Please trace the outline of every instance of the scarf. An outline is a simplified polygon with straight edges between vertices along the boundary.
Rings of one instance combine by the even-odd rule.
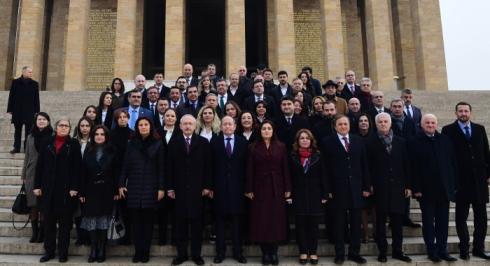
[[[65,137],[60,136],[56,135],[55,138],[55,148],[56,154],[60,154],[59,153],[63,145],[66,141],[67,138]]]
[[[306,168],[309,163],[308,164],[308,159],[310,158],[312,154],[311,149],[299,148],[298,153],[298,154],[300,158],[300,162],[303,167]]]
[[[49,126],[40,131],[39,128],[35,127],[34,127],[31,133],[34,139],[34,144],[35,148],[38,153],[40,152],[42,147],[51,136],[53,131],[51,127]]]
[[[390,129],[389,133],[386,135],[381,135],[378,131],[378,136],[382,142],[385,146],[387,152],[390,154],[392,149],[393,131]]]

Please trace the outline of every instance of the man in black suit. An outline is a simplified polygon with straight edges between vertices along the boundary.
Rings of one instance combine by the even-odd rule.
[[[341,264],[345,261],[344,232],[346,221],[346,214],[349,213],[350,237],[350,241],[348,259],[360,264],[366,263],[365,259],[359,255],[361,239],[361,209],[364,204],[364,198],[370,196],[370,179],[366,152],[364,142],[359,136],[349,134],[350,125],[348,117],[344,115],[340,115],[335,120],[335,134],[327,138],[322,141],[322,152],[327,159],[326,164],[327,169],[331,169],[327,174],[328,185],[330,197],[330,207],[332,208],[333,226],[335,245],[335,264]]]
[[[332,123],[334,119],[337,114],[335,103],[331,101],[328,100],[322,104],[323,110],[323,115],[322,119],[318,122],[316,124],[313,128],[312,132],[317,142],[321,143],[321,141],[325,138],[330,136],[334,134],[334,130],[332,126]]]
[[[272,96],[272,93],[276,85],[275,84],[273,78],[273,72],[271,69],[267,68],[263,70],[263,75],[264,93],[267,95]],[[258,79],[256,78],[261,75],[257,75],[254,81]]]
[[[288,73],[283,70],[278,72],[278,76],[279,84],[273,89],[272,93],[275,103],[279,103],[283,97],[292,97],[292,89],[288,82]]]
[[[386,221],[389,216],[392,233],[392,257],[406,262],[411,262],[411,259],[403,253],[402,247],[403,237],[403,230],[402,226],[406,199],[409,199],[411,195],[411,190],[409,186],[409,165],[406,144],[405,140],[395,134],[391,128],[392,124],[390,114],[382,113],[377,115],[375,119],[376,129],[376,133],[371,135],[366,142],[366,148],[368,155],[368,162],[373,189],[373,196],[375,201],[376,217],[376,242],[379,250],[378,261],[383,262],[387,262],[387,251],[388,245],[386,237]]]
[[[154,76],[154,82],[155,82],[153,86],[157,88],[159,94],[159,98],[162,97],[168,97],[169,91],[170,93],[170,88],[164,85],[163,80],[164,82],[164,77],[162,73],[156,73]]]
[[[162,129],[164,125],[164,114],[167,109],[169,109],[169,103],[168,99],[164,98],[160,98],[157,102],[157,112],[154,117],[154,121],[155,129],[158,131]]]
[[[183,115],[190,114],[194,117],[197,117],[198,112],[202,106],[201,105],[198,100],[198,90],[196,86],[188,86],[186,89],[187,101],[179,106],[176,110],[178,114],[179,117],[182,117]]]
[[[301,129],[309,129],[308,119],[294,114],[294,105],[292,97],[283,97],[280,102],[281,114],[276,117],[275,121],[277,136],[279,140],[285,144],[288,152],[290,152],[295,139],[296,133]]]
[[[156,116],[157,112],[157,102],[159,98],[159,95],[158,88],[154,86],[151,87],[146,90],[147,94],[148,101],[144,102],[143,102],[141,106],[149,110],[153,113],[153,116]]]
[[[180,76],[176,79],[175,86],[179,88],[181,96],[180,102],[184,103],[185,101],[186,103],[187,99],[186,90],[189,84],[188,85],[187,80],[184,76]]]
[[[217,88],[216,87],[216,82],[218,79],[222,79],[222,77],[217,75],[216,65],[212,63],[207,65],[207,75],[209,76],[210,80],[213,84],[213,87]]]
[[[216,243],[216,256],[213,263],[220,263],[224,260],[226,252],[225,235],[225,226],[228,222],[231,227],[231,232],[233,243],[233,258],[241,263],[246,263],[246,259],[242,254],[242,221],[244,210],[244,186],[246,166],[248,143],[244,138],[235,134],[236,124],[235,120],[229,116],[223,117],[221,127],[223,134],[216,138],[212,138],[211,145],[212,149],[214,170],[213,177],[213,195],[215,219]]]
[[[264,87],[263,82],[256,80],[258,81],[254,81],[253,90],[254,95],[251,96],[245,99],[243,106],[244,106],[244,110],[247,110],[252,112],[255,113],[255,111],[254,107],[256,103],[257,102],[262,101],[266,102],[268,107],[267,111],[270,116],[272,117],[274,116],[275,108],[275,104],[274,100],[271,96],[265,95],[264,94]]]
[[[347,114],[348,118],[349,116],[350,124],[353,125],[350,130],[350,133],[358,133],[359,131],[359,127],[357,126],[359,122],[359,118],[362,114],[361,109],[361,105],[360,100],[354,97],[355,98],[351,98],[348,102],[348,109],[349,109]]]
[[[173,265],[178,265],[188,260],[187,250],[188,236],[188,231],[190,226],[191,246],[191,256],[193,261],[198,265],[203,265],[204,261],[201,256],[202,236],[203,196],[212,197],[211,185],[212,181],[212,161],[210,157],[211,151],[209,142],[204,138],[195,134],[196,124],[196,120],[192,115],[188,114],[182,117],[180,121],[180,128],[183,134],[172,138],[168,146],[168,163],[167,167],[168,171],[168,196],[175,200],[175,205],[177,252],[177,256],[172,262]]]
[[[233,73],[229,75],[230,84],[228,87],[228,100],[230,100],[235,101],[242,109],[244,99],[252,95],[252,90],[251,86],[246,89],[240,88],[239,85],[239,78],[238,74],[234,73]],[[253,81],[251,81],[251,84],[253,84]]]
[[[135,90],[141,92],[142,96],[142,100],[141,98],[142,103],[143,103],[147,102],[146,83],[146,79],[144,75],[139,74],[135,77],[134,82],[134,84],[135,86],[133,90],[129,91],[124,94],[124,99],[122,107],[128,107],[130,104],[130,100],[129,98],[132,91]]]
[[[422,227],[423,235],[429,259],[433,262],[440,262],[442,259],[449,262],[458,260],[449,255],[447,249],[447,244],[449,221],[449,202],[455,200],[455,180],[457,173],[457,162],[454,153],[451,141],[448,137],[437,132],[437,119],[435,115],[431,114],[425,114],[421,121],[422,131],[409,141],[408,146],[411,164],[412,178],[411,184],[414,197],[419,200],[422,213]]]
[[[471,204],[474,217],[473,248],[472,252],[474,256],[489,260],[490,256],[485,253],[485,239],[487,232],[487,214],[486,207],[489,200],[488,186],[490,182],[490,158],[489,145],[485,128],[482,125],[471,122],[471,116],[472,108],[470,104],[465,102],[459,102],[455,108],[455,113],[458,119],[453,123],[445,126],[442,130],[442,134],[446,135],[450,138],[454,148],[457,160],[458,171],[457,175],[458,179],[456,190],[456,227],[459,239],[460,258],[467,261],[470,257],[469,254],[470,238],[467,225],[468,212]]]
[[[302,72],[306,72],[307,73],[314,90],[316,96],[317,95],[322,95],[322,89],[321,82],[317,79],[314,78],[312,74],[313,74],[313,71],[311,67],[309,66],[305,66],[302,68]]]
[[[251,88],[253,84],[253,80],[247,77],[247,70],[246,66],[240,66],[238,70],[239,80],[239,88],[246,91],[251,91]]]
[[[175,109],[176,110],[179,106],[184,104],[184,100],[183,102],[182,99],[181,92],[179,88],[175,86],[173,86],[170,88],[169,101],[169,108]]]
[[[26,66],[22,68],[22,76],[14,80],[13,80],[9,94],[8,102],[7,113],[11,114],[11,122],[14,126],[15,130],[14,135],[14,143],[13,148],[10,152],[11,154],[20,153],[21,144],[22,126],[24,126],[25,134],[25,139],[26,141],[34,121],[34,115],[40,110],[39,89],[38,82],[32,79],[32,68],[30,67]],[[25,140],[24,142],[24,150],[25,148]]]
[[[198,86],[199,82],[198,77],[193,75],[193,66],[190,64],[188,63],[183,66],[183,75],[187,81],[187,84],[190,86]]]
[[[218,99],[219,111],[218,115],[221,117],[224,115],[225,111],[225,106],[229,99],[229,94],[227,90],[226,81],[223,79],[221,79],[216,82],[216,88]]]
[[[356,78],[355,73],[353,70],[347,70],[345,74],[346,84],[345,84],[340,96],[346,100],[347,101],[354,97],[359,98],[359,97],[361,93],[361,89],[359,85],[354,82],[356,82]]]
[[[415,123],[416,129],[418,133],[421,130],[420,125],[422,114],[420,108],[417,107],[412,104],[413,96],[413,92],[409,89],[403,89],[402,92],[401,97],[405,104],[404,111],[407,117],[411,118]]]
[[[372,91],[371,93],[372,97],[373,107],[367,110],[367,113],[370,117],[371,121],[374,121],[375,116],[380,113],[383,112],[390,113],[390,112],[389,108],[384,107],[384,93],[381,91]],[[361,108],[362,110],[362,105]]]

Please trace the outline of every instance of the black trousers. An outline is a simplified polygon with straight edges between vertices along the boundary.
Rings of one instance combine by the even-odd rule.
[[[361,238],[361,209],[332,209],[333,219],[333,232],[335,247],[336,256],[345,256],[344,240],[345,232],[345,227],[347,220],[350,228],[350,234],[349,251],[348,251],[350,255],[358,255],[360,250]],[[346,218],[346,213],[348,213],[348,218]]]
[[[320,216],[305,215],[296,215],[296,228],[297,240],[300,254],[316,255],[318,243],[319,231],[318,227]]]
[[[158,214],[158,225],[159,243],[164,244],[166,243],[167,239],[168,225],[171,224],[171,243],[175,243],[175,224],[174,205],[174,201],[167,198],[165,198],[159,203]]]
[[[177,252],[177,256],[182,257],[187,257],[188,255],[187,250],[189,234],[188,232],[190,228],[191,248],[191,257],[201,257],[202,239],[202,218],[192,218],[194,219],[186,218],[176,217],[176,230]]]
[[[422,228],[424,241],[426,246],[427,252],[430,255],[442,255],[447,254],[448,224],[449,226],[449,202],[445,200],[427,200],[421,199],[420,206],[422,213],[422,220],[423,226]]]
[[[485,247],[484,243],[487,232],[487,218],[486,203],[481,203],[477,204],[470,204],[473,209],[474,222],[473,243],[473,250],[484,251]],[[456,202],[456,228],[458,236],[460,241],[459,245],[460,253],[469,253],[469,244],[470,238],[467,223],[468,214],[469,214],[470,203],[464,202]]]
[[[45,231],[44,242],[44,247],[46,254],[53,255],[55,254],[56,246],[56,237],[58,233],[58,252],[60,257],[67,257],[70,239],[70,232],[72,228],[73,221],[72,214],[68,212],[64,213],[44,213],[44,227]]]
[[[21,145],[21,141],[22,127],[24,124],[25,136],[24,144],[24,148],[25,150],[25,145],[27,138],[28,135],[31,130],[32,126],[32,124],[30,123],[22,124],[24,123],[14,123],[14,130],[15,128],[14,135],[14,149],[18,151],[20,151]]]
[[[386,255],[387,251],[388,244],[386,234],[386,225],[387,217],[389,217],[390,221],[392,236],[392,248],[393,254],[399,254],[402,252],[403,232],[403,224],[404,214],[382,212],[378,210],[376,213],[376,241],[379,252]]]
[[[242,254],[242,239],[241,235],[242,231],[241,225],[242,215],[237,214],[233,214],[225,215],[220,214],[215,217],[216,246],[216,254],[218,255],[225,256],[226,252],[226,245],[225,240],[226,230],[226,225],[228,224],[230,225],[233,247],[233,255],[237,257]]]
[[[131,218],[131,222],[133,238],[133,243],[135,247],[135,255],[138,256],[149,257],[153,231],[154,218],[155,214],[155,209],[147,208],[130,208],[129,211]]]
[[[262,253],[263,256],[267,255],[269,256],[273,255],[277,255],[278,251],[278,244],[276,243],[260,243],[259,242]]]
[[[405,214],[404,214],[402,222],[405,224],[409,222],[411,220],[410,217],[410,205],[411,199],[410,197],[405,199]]]

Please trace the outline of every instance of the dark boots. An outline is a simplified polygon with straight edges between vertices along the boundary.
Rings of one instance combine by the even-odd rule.
[[[36,243],[43,243],[44,241],[44,223],[45,222],[41,221],[39,223],[39,231],[36,241]]]
[[[37,218],[36,220],[31,220],[31,223],[32,235],[29,241],[31,243],[36,243],[38,239],[39,235],[39,226]]]
[[[89,233],[91,245],[90,253],[87,261],[90,263],[95,262],[97,258],[98,239],[98,237],[97,230],[91,230],[93,231],[89,231]]]
[[[97,262],[99,262],[100,263],[105,261],[106,257],[106,250],[107,234],[107,230],[97,230],[98,237],[97,250]]]

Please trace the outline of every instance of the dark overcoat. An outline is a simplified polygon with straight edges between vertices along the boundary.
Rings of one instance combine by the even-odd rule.
[[[276,116],[275,123],[275,127],[276,125],[275,131],[277,132],[277,136],[280,141],[286,145],[288,152],[290,152],[295,139],[296,133],[301,129],[309,129],[309,123],[307,119],[301,116],[297,115],[293,115],[291,121],[291,126],[287,121],[284,115],[280,115]]]
[[[21,77],[13,80],[9,94],[7,112],[10,112],[12,115],[11,122],[14,124],[32,124],[34,119],[34,115],[40,111],[39,88],[38,82],[34,80]]]

